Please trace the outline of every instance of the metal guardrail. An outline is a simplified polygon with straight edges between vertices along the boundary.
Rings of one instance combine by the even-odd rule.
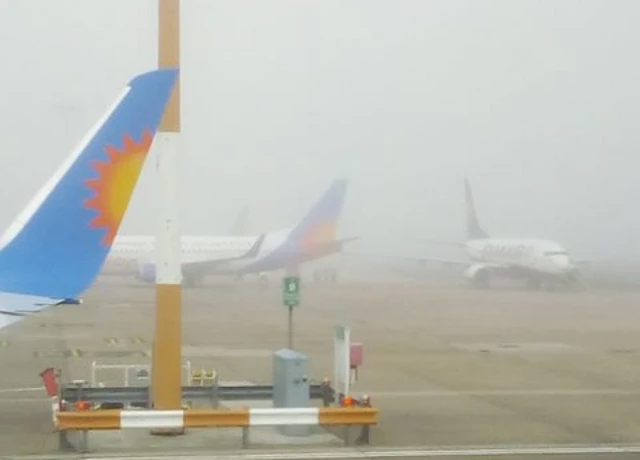
[[[59,434],[59,448],[63,451],[75,450],[87,454],[88,433],[93,430],[156,429],[168,429],[180,432],[185,428],[218,428],[222,427],[242,429],[242,448],[249,447],[249,432],[252,427],[259,426],[316,425],[326,429],[331,426],[341,426],[344,430],[343,440],[346,445],[350,445],[350,428],[362,427],[359,441],[369,444],[369,426],[378,424],[378,410],[370,407],[301,407],[296,408],[259,408],[223,409],[153,410],[109,410],[56,412],[56,428]],[[68,433],[80,434],[79,444],[75,447],[68,437]]]
[[[69,403],[74,403],[80,400],[88,401],[96,404],[111,403],[134,404],[144,406],[150,401],[149,387],[145,386],[130,387],[88,387],[62,386],[60,398]],[[214,403],[221,400],[271,400],[273,396],[273,385],[255,385],[217,386],[188,386],[182,387],[182,401],[208,400]],[[311,399],[322,399],[322,392],[320,384],[313,384],[309,386]]]

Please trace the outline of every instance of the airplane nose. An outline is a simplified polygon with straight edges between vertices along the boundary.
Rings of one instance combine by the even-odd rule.
[[[558,260],[556,261],[556,265],[558,272],[569,276],[573,275],[577,272],[578,268],[578,267],[569,260],[565,259],[561,259],[563,260]]]

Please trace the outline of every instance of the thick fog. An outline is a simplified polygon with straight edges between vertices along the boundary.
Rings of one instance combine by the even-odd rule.
[[[183,146],[180,195],[184,233],[227,235],[239,211],[247,205],[249,231],[257,232],[294,225],[335,177],[351,180],[339,232],[364,237],[361,247],[383,252],[407,243],[428,253],[419,238],[465,240],[463,177],[470,177],[482,226],[493,236],[530,236],[557,239],[580,257],[637,256],[640,252],[638,211],[640,68],[638,64],[640,1],[386,0],[256,0],[250,1],[182,0],[182,118]],[[0,223],[6,227],[133,75],[156,67],[156,0],[0,0],[0,53],[4,58],[0,81],[2,89],[0,163],[3,178]],[[155,158],[148,162],[121,233],[154,233],[156,220]]]

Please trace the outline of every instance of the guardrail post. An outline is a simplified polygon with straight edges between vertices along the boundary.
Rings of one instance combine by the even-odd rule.
[[[80,433],[80,438],[79,442],[78,451],[80,453],[87,453],[88,451],[88,431],[83,429]]]
[[[344,425],[344,445],[346,446],[350,446],[350,436],[351,432],[350,427],[349,425]]]
[[[74,446],[69,442],[68,435],[66,430],[61,430],[59,431],[58,432],[58,447],[60,451],[67,452],[74,450]]]
[[[362,444],[369,445],[370,443],[370,426],[368,425],[362,425],[361,428],[361,433],[359,437],[358,437],[356,441],[358,444]]]
[[[212,383],[212,405],[214,408],[218,408],[220,404],[219,389],[219,380],[217,372],[216,373],[214,377],[214,381]]]
[[[250,443],[249,434],[249,427],[246,426],[242,428],[242,448],[245,449],[249,447],[249,441]]]

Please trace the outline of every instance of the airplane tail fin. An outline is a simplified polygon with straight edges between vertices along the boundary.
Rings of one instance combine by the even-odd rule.
[[[466,177],[464,182],[465,186],[466,219],[467,229],[467,238],[471,239],[488,238],[488,234],[480,227],[476,212],[474,201],[469,181]]]
[[[291,232],[287,239],[299,247],[311,246],[330,242],[336,240],[338,222],[342,212],[344,200],[347,188],[347,181],[343,179],[333,181],[329,188]]]
[[[246,232],[247,221],[248,213],[248,207],[242,208],[235,221],[232,227],[231,231],[231,235],[238,236],[244,236]]]
[[[49,180],[13,222],[0,241],[0,290],[10,292],[52,297],[73,298],[85,291],[97,276],[117,234],[178,75],[178,69],[162,69],[142,74],[132,79],[103,117],[94,126]]]

